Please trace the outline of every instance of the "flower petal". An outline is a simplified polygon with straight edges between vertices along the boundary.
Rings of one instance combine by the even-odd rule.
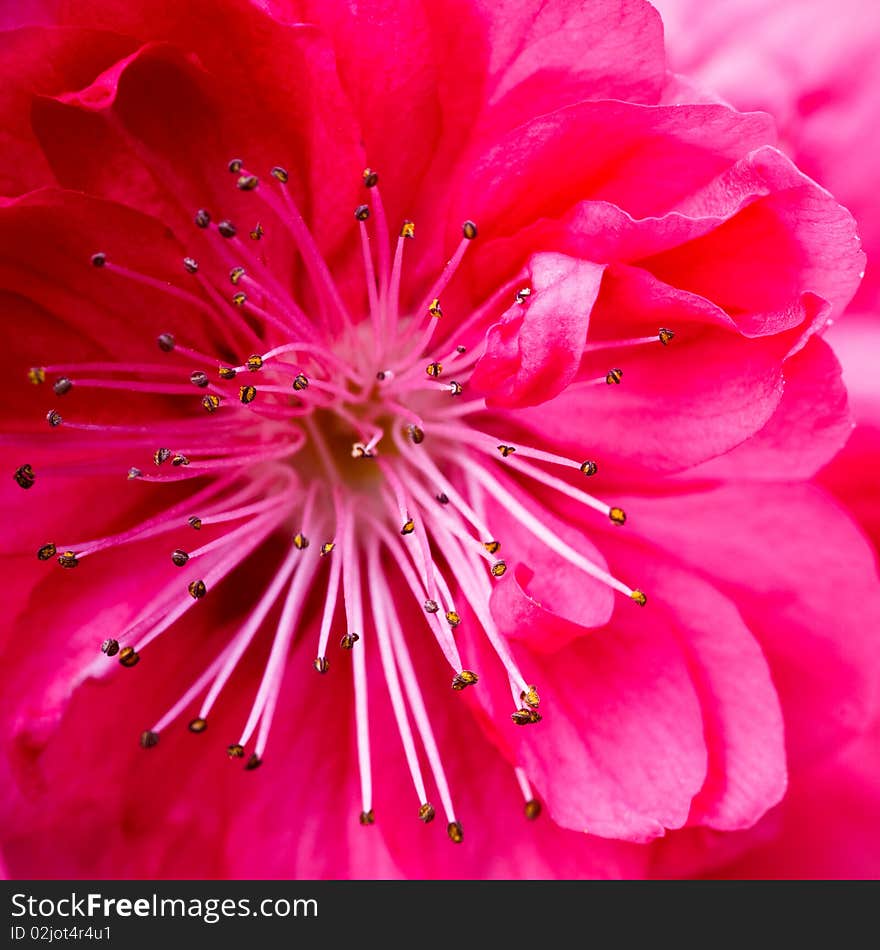
[[[575,375],[580,364],[592,308],[598,295],[604,267],[559,254],[539,254],[530,260],[526,282],[534,295],[522,304],[515,303],[489,331],[485,352],[475,368],[470,382],[477,392],[486,393],[487,405],[526,406],[544,402],[561,392]]]

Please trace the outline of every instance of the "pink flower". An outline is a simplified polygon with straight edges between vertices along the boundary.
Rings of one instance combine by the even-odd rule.
[[[804,172],[832,191],[855,215],[868,259],[866,276],[854,306],[875,309],[880,303],[880,217],[875,210],[880,177],[874,157],[880,145],[876,89],[880,80],[880,62],[876,54],[880,37],[880,6],[869,0],[743,0],[723,5],[701,3],[697,0],[655,0],[666,29],[670,66],[701,82],[741,109],[769,111],[780,131],[780,145]]]
[[[785,792],[788,771],[806,768],[863,730],[875,708],[878,659],[869,633],[880,613],[880,593],[871,553],[855,526],[825,492],[804,483],[843,443],[850,428],[838,364],[819,334],[854,294],[864,264],[850,215],[774,148],[770,119],[715,104],[689,104],[686,85],[666,79],[659,17],[646,3],[452,4],[392,3],[380,9],[176,2],[45,5],[41,25],[4,33],[7,194],[0,211],[4,303],[15,327],[7,389],[8,497],[10,604],[2,660],[11,673],[0,710],[8,742],[2,851],[13,876],[182,877],[629,877],[717,866]]]
[[[849,313],[827,334],[841,363],[856,427],[844,448],[818,477],[856,517],[866,535],[880,552],[880,516],[876,488],[880,449],[880,394],[876,370],[880,341],[880,283],[876,261],[880,253],[880,220],[876,200],[880,179],[873,157],[880,146],[880,105],[876,96],[880,9],[864,0],[789,2],[746,0],[720,10],[685,0],[660,0],[673,66],[694,74],[739,107],[771,111],[780,125],[783,147],[802,168],[833,190],[854,212],[868,257],[867,275]],[[729,876],[812,877],[880,877],[878,856],[880,767],[879,721],[871,732],[807,770],[791,775],[789,795],[750,834],[761,843],[722,871]]]

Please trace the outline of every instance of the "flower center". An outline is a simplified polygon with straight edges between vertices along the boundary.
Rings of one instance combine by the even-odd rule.
[[[416,226],[407,220],[391,241],[375,171],[363,172],[370,203],[356,208],[368,313],[355,320],[291,195],[286,170],[276,166],[264,184],[237,160],[229,163],[239,189],[254,195],[261,219],[243,240],[231,220],[214,221],[206,209],[195,213],[196,237],[211,241],[209,259],[227,269],[230,288],[188,255],[182,265],[197,285],[190,291],[96,253],[91,264],[123,292],[132,287],[170,296],[206,318],[216,335],[216,353],[205,352],[167,332],[157,338],[163,362],[101,362],[32,367],[29,376],[39,386],[52,374],[57,397],[80,391],[123,391],[153,407],[137,425],[82,420],[50,410],[48,424],[78,435],[80,449],[100,467],[108,452],[115,463],[123,449],[134,456],[127,478],[147,482],[196,481],[191,496],[122,532],[85,542],[42,545],[37,557],[71,569],[99,552],[185,529],[194,540],[171,551],[171,562],[186,576],[169,579],[101,648],[127,668],[137,665],[144,651],[275,534],[289,542],[281,563],[266,564],[267,582],[244,622],[183,695],[140,738],[145,749],[158,744],[161,733],[200,702],[189,731],[202,734],[235,669],[280,603],[268,659],[248,716],[226,753],[253,771],[263,761],[293,638],[315,635],[314,670],[325,675],[333,663],[330,641],[340,603],[346,620],[337,647],[351,653],[363,825],[374,821],[365,650],[375,648],[418,800],[418,817],[426,823],[434,818],[417,747],[422,749],[454,843],[463,837],[397,606],[401,597],[414,598],[460,692],[480,679],[462,660],[455,632],[465,618],[480,626],[509,682],[516,726],[540,722],[538,690],[527,681],[489,609],[489,594],[508,570],[506,549],[487,524],[488,501],[570,565],[644,606],[647,598],[563,542],[523,500],[523,485],[543,485],[621,526],[626,514],[583,491],[566,474],[590,477],[598,471],[595,461],[569,459],[501,436],[483,398],[467,394],[468,382],[485,344],[468,349],[448,336],[435,343],[443,313],[440,299],[478,233],[474,222],[465,221],[459,245],[411,314],[400,311],[404,257]],[[261,255],[261,243],[280,232],[283,250],[294,250],[308,275],[309,295],[294,295]],[[322,605],[315,631],[300,630],[307,597],[315,590]],[[485,328],[498,304],[495,298],[458,326]],[[524,773],[516,770],[529,818],[539,811]],[[21,466],[15,480],[28,489],[37,477],[30,466]],[[514,302],[525,306],[533,291],[521,286]],[[622,372],[612,368],[602,384],[620,384]],[[659,341],[666,346],[673,333],[661,329]],[[85,672],[99,673],[102,656]]]

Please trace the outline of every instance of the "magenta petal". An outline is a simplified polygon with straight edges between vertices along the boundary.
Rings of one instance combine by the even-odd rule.
[[[585,342],[591,311],[598,295],[604,268],[599,265],[558,254],[540,254],[531,259],[524,282],[535,298],[527,297],[522,304],[515,303],[489,331],[486,352],[477,365],[472,378],[474,388],[485,393],[488,405],[527,406],[546,401],[561,392],[577,372]]]
[[[743,622],[734,604],[706,582],[674,566],[637,564],[630,558],[630,574],[638,571],[639,581],[649,593],[649,604],[671,615],[679,640],[689,659],[690,670],[701,704],[709,759],[706,782],[694,800],[688,823],[729,831],[751,826],[779,801],[786,789],[787,776],[782,713],[767,661],[758,642]],[[644,619],[649,630],[652,625],[650,617]]]
[[[830,347],[820,338],[812,336],[803,349],[784,363],[783,374],[785,389],[777,409],[762,429],[731,452],[705,463],[690,474],[719,478],[732,477],[765,480],[812,476],[844,445],[852,431],[852,419],[847,407],[847,396],[840,374],[840,366]]]
[[[502,506],[493,504],[488,509],[489,523],[504,540],[500,554],[508,559],[512,568],[495,586],[490,599],[492,614],[499,626],[511,638],[538,652],[554,652],[574,639],[588,634],[610,621],[614,604],[614,592],[605,584],[588,576],[550,549],[510,517]],[[576,552],[602,570],[608,569],[603,555],[585,536],[548,512],[531,504],[531,508],[544,526]]]
[[[819,488],[791,483],[730,485],[674,498],[628,499],[624,502],[630,518],[626,528],[645,536],[680,562],[708,576],[735,604],[765,653],[781,701],[786,725],[786,744],[792,768],[800,768],[859,733],[876,710],[877,699],[878,656],[874,634],[880,626],[880,607],[875,556],[845,513]]]

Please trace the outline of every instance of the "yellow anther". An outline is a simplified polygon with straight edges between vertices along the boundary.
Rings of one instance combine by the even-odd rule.
[[[620,526],[624,525],[626,521],[626,515],[623,509],[619,507],[612,507],[609,511],[609,518],[613,524]]]
[[[207,588],[205,582],[202,580],[191,581],[187,588],[190,595],[197,600],[203,598],[207,592]]]
[[[530,708],[537,708],[540,703],[540,698],[536,688],[534,685],[529,685],[527,690],[521,691],[520,698],[524,705]]]
[[[452,687],[455,691],[460,691],[469,686],[475,685],[479,680],[478,675],[472,671],[468,670],[462,670],[453,678]]]

